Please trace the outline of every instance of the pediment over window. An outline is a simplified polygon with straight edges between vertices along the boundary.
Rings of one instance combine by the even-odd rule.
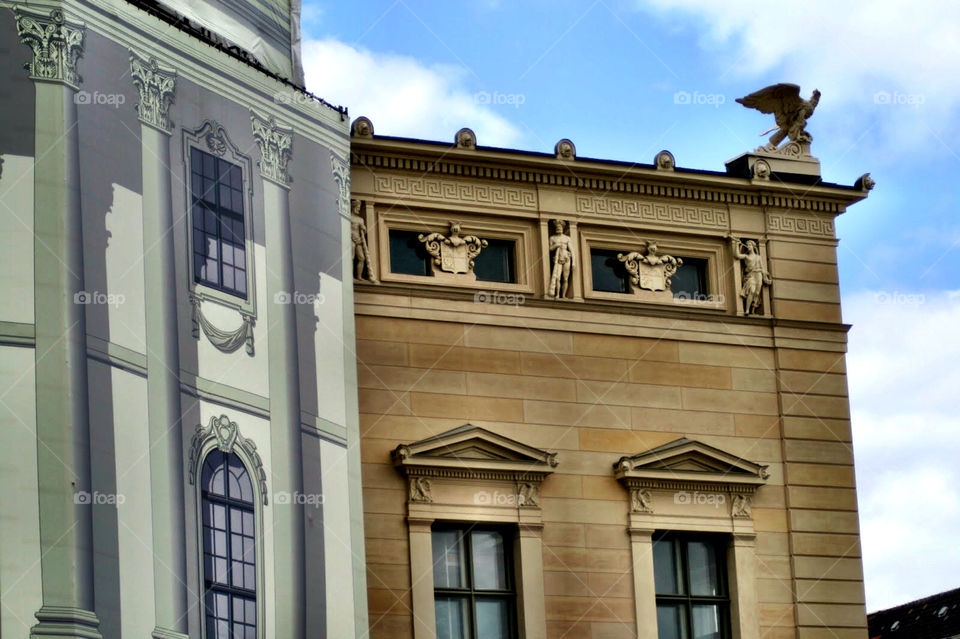
[[[695,440],[682,438],[632,456],[624,456],[613,465],[617,479],[631,487],[674,488],[706,486],[714,487],[727,486],[750,490],[764,484],[769,476],[767,467],[741,458],[714,447]]]
[[[552,472],[557,463],[556,454],[530,446],[469,423],[451,430],[416,442],[398,446],[392,453],[394,464],[408,474],[454,477],[497,479],[541,479]]]

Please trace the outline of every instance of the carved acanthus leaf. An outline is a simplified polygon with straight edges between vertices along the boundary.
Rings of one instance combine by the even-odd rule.
[[[131,50],[130,62],[131,66],[131,77],[139,93],[139,101],[137,105],[139,119],[144,123],[166,132],[170,131],[172,127],[169,117],[169,109],[174,97],[176,78],[176,71],[160,68],[156,58],[144,59]],[[222,155],[222,151],[217,155]]]
[[[292,155],[293,130],[278,125],[272,116],[265,120],[252,113],[251,120],[253,136],[260,150],[261,158],[259,164],[261,176],[278,184],[285,187],[292,181],[288,171],[288,165]]]
[[[22,42],[31,48],[33,55],[32,60],[25,64],[32,79],[63,82],[75,88],[79,86],[81,79],[77,72],[77,63],[83,52],[84,25],[65,22],[62,10],[55,9],[46,14],[17,7],[14,11],[18,34]]]

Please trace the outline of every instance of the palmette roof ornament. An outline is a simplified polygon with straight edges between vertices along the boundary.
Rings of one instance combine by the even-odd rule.
[[[675,159],[672,153],[666,150],[662,150],[656,155],[654,163],[656,170],[673,171],[675,168]]]
[[[776,124],[760,135],[765,135],[775,131],[766,145],[759,146],[754,152],[797,158],[810,157],[810,147],[813,137],[806,129],[806,122],[813,114],[821,95],[818,90],[814,90],[810,98],[805,101],[800,95],[800,88],[797,84],[779,83],[754,92],[735,101],[746,107],[756,109],[762,113],[774,115]]]
[[[455,144],[457,148],[464,149],[476,149],[477,143],[476,136],[473,130],[466,128],[462,128],[457,133],[455,137]]]
[[[368,117],[361,116],[354,120],[351,130],[351,136],[363,138],[372,138],[374,134],[374,129],[372,121]]]
[[[564,138],[557,142],[554,149],[555,157],[562,160],[574,160],[576,157],[576,149],[574,143],[569,139]]]

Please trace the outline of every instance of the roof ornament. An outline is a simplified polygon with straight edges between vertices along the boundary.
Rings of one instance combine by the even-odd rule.
[[[812,116],[818,104],[821,94],[819,90],[814,90],[809,100],[801,98],[799,85],[788,83],[779,83],[754,92],[744,97],[735,99],[738,103],[766,114],[774,114],[776,125],[759,135],[764,135],[776,131],[769,139],[768,144],[759,146],[755,152],[772,154],[798,158],[810,156],[810,147],[813,137],[806,129],[807,120]],[[784,144],[780,144],[786,139],[790,140]]]

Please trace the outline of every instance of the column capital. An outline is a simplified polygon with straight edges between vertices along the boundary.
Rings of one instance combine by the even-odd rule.
[[[25,64],[33,80],[60,82],[76,90],[81,80],[77,72],[77,63],[83,53],[84,27],[83,23],[72,23],[65,20],[62,10],[57,8],[47,13],[16,6],[14,10],[18,34],[22,43],[31,48],[33,55],[31,60]]]
[[[331,166],[333,178],[337,185],[338,189],[338,208],[340,215],[349,219],[350,215],[350,173],[349,164],[344,160],[335,154],[331,152]]]
[[[273,116],[266,120],[251,112],[251,120],[253,136],[259,148],[261,157],[259,164],[261,176],[287,189],[291,181],[288,169],[288,164],[292,155],[293,129],[282,127],[277,124]]]
[[[137,105],[138,116],[141,122],[157,129],[164,133],[170,134],[172,127],[169,117],[169,108],[174,99],[176,76],[176,71],[161,68],[156,57],[144,58],[130,50],[130,72],[131,78],[139,93],[139,101]]]

